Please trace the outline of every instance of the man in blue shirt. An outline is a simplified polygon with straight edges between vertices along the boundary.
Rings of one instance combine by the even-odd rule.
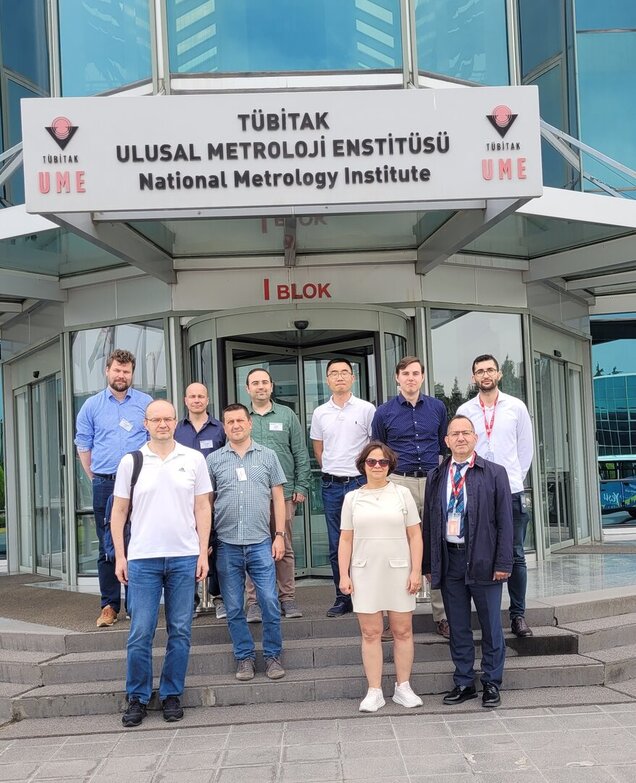
[[[281,613],[277,590],[275,565],[285,554],[285,506],[283,486],[287,480],[274,451],[252,440],[252,420],[247,407],[237,403],[226,407],[222,413],[227,439],[226,446],[208,456],[206,461],[212,482],[214,522],[217,541],[217,568],[222,592],[227,609],[227,621],[237,665],[236,680],[247,681],[255,677],[255,645],[246,620],[244,597],[246,572],[254,583],[263,621],[262,643],[267,677],[275,681],[286,675],[280,660],[282,649]],[[272,540],[270,528],[270,509],[272,505],[275,519],[275,532]]]
[[[390,477],[392,481],[409,489],[415,501],[420,517],[422,516],[427,473],[439,465],[440,457],[445,451],[445,440],[447,424],[447,413],[444,404],[435,398],[421,393],[424,377],[424,367],[419,358],[414,356],[406,356],[396,366],[396,382],[401,392],[397,396],[377,408],[372,424],[372,438],[387,444],[398,456],[398,465]],[[431,599],[433,616],[438,634],[448,639],[450,635],[440,590],[431,590]]]
[[[106,389],[87,399],[77,415],[75,443],[83,470],[92,483],[94,516],[99,545],[98,574],[101,597],[101,613],[96,623],[97,627],[109,627],[116,623],[121,606],[121,586],[115,574],[115,563],[107,560],[103,543],[105,510],[108,498],[113,492],[116,472],[120,461],[126,453],[139,449],[147,440],[147,432],[144,426],[145,410],[153,399],[148,395],[131,388],[136,361],[133,354],[126,350],[116,349],[107,358],[105,374],[107,381]]]
[[[206,387],[200,383],[192,383],[186,388],[184,400],[188,413],[186,417],[177,423],[174,438],[177,443],[201,452],[206,459],[209,454],[225,445],[226,437],[222,423],[209,415],[208,410],[209,399]],[[216,548],[212,540],[212,549],[209,559],[208,587],[215,609],[216,619],[226,619],[226,610],[221,594],[216,569]],[[200,601],[198,591],[195,583],[194,601],[197,607]]]

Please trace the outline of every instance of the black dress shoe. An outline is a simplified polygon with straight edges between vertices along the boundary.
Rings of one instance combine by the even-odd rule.
[[[352,612],[352,604],[351,600],[337,598],[333,606],[328,609],[326,613],[326,617],[339,617]]]
[[[492,683],[486,683],[483,685],[482,706],[488,708],[496,707],[500,705],[501,701],[498,687]]]
[[[523,616],[522,616],[512,618],[511,623],[511,627],[512,633],[521,638],[526,637],[530,637],[534,635],[531,629]]]
[[[454,705],[463,703],[463,702],[477,697],[477,692],[475,686],[455,686],[453,690],[448,693],[443,699],[443,703],[447,705]]]

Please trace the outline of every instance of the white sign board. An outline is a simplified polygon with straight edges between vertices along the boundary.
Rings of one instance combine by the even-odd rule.
[[[264,208],[304,208],[358,206],[361,212],[375,204],[534,197],[542,194],[538,93],[536,87],[529,87],[265,93],[244,93],[179,96],[24,99],[22,105],[26,209],[34,213],[97,211],[118,212],[191,209],[253,211]]]

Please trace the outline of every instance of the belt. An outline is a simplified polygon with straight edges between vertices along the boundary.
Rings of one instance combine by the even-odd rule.
[[[404,472],[394,471],[393,474],[398,476],[412,478],[425,478],[427,475],[427,471],[417,470],[416,471]]]
[[[107,480],[114,481],[115,481],[116,478],[116,474],[109,474],[93,473],[93,476],[96,477]]]
[[[462,550],[466,548],[464,543],[459,543],[446,541],[446,544],[447,548],[454,549],[460,549]]]
[[[348,483],[355,480],[359,479],[360,475],[351,477],[347,476],[338,476],[326,473],[322,473],[321,476],[322,480],[327,481],[332,481],[336,483]]]

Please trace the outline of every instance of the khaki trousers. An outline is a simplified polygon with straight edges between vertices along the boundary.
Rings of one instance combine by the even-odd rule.
[[[275,563],[279,598],[281,602],[295,599],[295,560],[292,535],[296,504],[292,499],[285,499],[285,552],[283,558]],[[251,579],[246,575],[247,602],[248,606],[257,603],[255,587]],[[270,518],[270,529],[273,541],[276,528],[272,506]]]
[[[407,477],[391,474],[389,477],[392,482],[408,489],[413,497],[421,520],[422,518],[426,482],[426,478]],[[431,590],[431,603],[434,622],[438,622],[445,619],[445,613],[441,591],[439,590]]]

